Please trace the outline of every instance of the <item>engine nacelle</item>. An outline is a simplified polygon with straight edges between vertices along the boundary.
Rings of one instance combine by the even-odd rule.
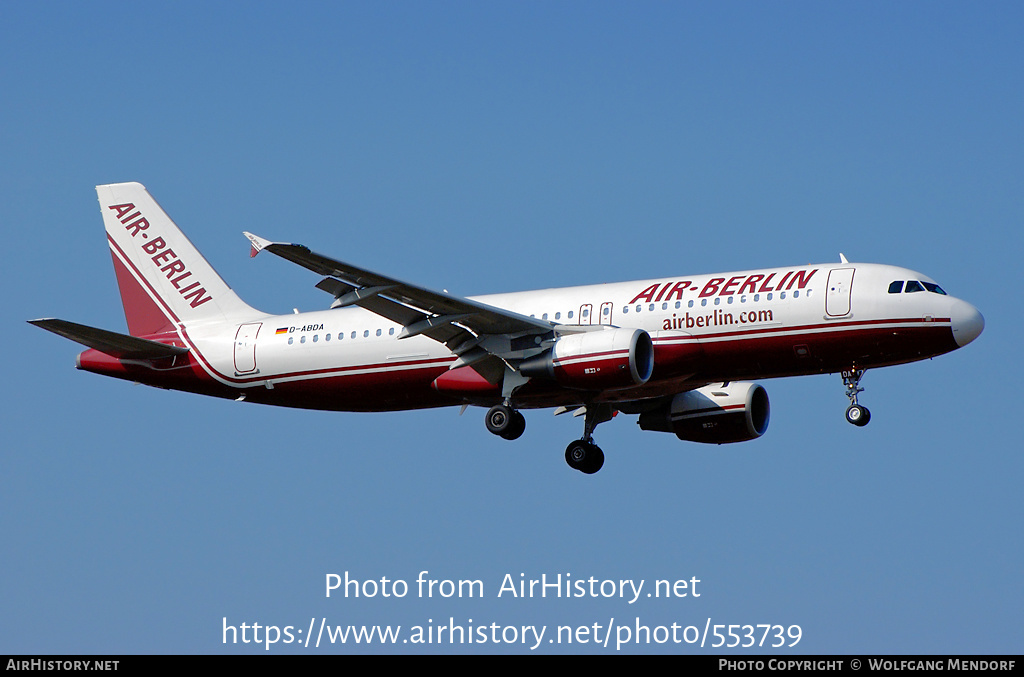
[[[639,329],[616,328],[561,336],[549,351],[525,361],[520,365],[520,371],[524,376],[551,379],[568,388],[591,390],[622,389],[644,384],[652,375],[654,364],[654,353],[652,340],[647,332]]]
[[[754,383],[734,382],[729,384],[707,386],[675,395],[668,405],[640,415],[638,422],[640,429],[675,433],[680,440],[718,444],[746,441],[760,437],[768,428],[770,408],[768,395],[763,387]]]

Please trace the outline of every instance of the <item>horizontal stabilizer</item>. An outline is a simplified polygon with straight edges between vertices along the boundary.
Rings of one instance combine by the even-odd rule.
[[[48,318],[28,321],[29,323],[116,358],[141,359],[154,359],[167,358],[188,353],[188,348],[169,345],[137,337],[122,334],[58,319]]]

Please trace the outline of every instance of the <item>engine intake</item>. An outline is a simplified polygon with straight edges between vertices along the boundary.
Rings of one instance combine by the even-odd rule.
[[[551,379],[568,388],[592,390],[622,389],[644,384],[651,376],[654,366],[654,353],[652,340],[647,332],[639,329],[626,329],[617,328],[562,336],[557,339],[553,347],[547,352],[524,361],[520,366],[520,371],[524,376]]]
[[[760,437],[767,430],[770,413],[769,398],[764,388],[756,383],[735,382],[727,384],[708,386],[675,395],[668,405],[640,415],[638,423],[642,430],[673,432],[680,440],[718,444],[746,441]]]

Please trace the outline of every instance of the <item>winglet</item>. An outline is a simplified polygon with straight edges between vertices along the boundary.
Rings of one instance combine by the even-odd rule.
[[[840,255],[841,263],[845,264],[849,263],[849,262],[843,253],[840,253]]]
[[[250,257],[254,257],[267,246],[275,243],[250,233],[243,231],[243,234],[249,239],[251,246]]]

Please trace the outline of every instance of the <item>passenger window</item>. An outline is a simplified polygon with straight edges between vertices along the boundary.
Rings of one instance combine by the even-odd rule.
[[[568,319],[572,319],[574,315],[574,311],[568,311],[567,316]]]
[[[924,287],[922,286],[920,282],[911,280],[907,282],[905,290],[906,293],[920,292],[925,291]]]
[[[898,294],[902,292],[904,281],[895,281],[890,284],[888,289],[888,293],[893,294]]]
[[[379,327],[376,331],[376,336],[381,336],[382,332],[382,331]]]

